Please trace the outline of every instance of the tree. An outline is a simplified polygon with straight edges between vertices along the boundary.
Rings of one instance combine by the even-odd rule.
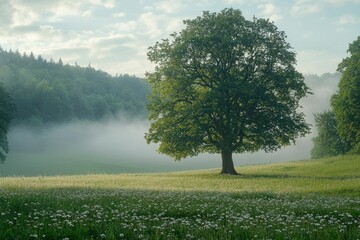
[[[232,153],[254,152],[259,150],[272,151],[294,142],[296,138],[309,132],[309,125],[305,122],[303,113],[298,113],[299,100],[308,94],[309,89],[305,84],[302,75],[295,70],[295,54],[285,39],[285,33],[277,29],[275,25],[267,20],[255,18],[251,21],[245,19],[240,10],[226,9],[218,13],[204,12],[202,16],[192,20],[184,20],[185,29],[178,33],[171,34],[171,40],[165,39],[149,48],[148,57],[150,61],[156,64],[154,72],[145,74],[152,88],[148,108],[150,114],[149,118],[152,122],[149,131],[145,136],[147,142],[160,143],[158,151],[179,160],[189,156],[195,156],[203,152],[220,153],[222,158],[222,173],[237,174],[233,162]]]
[[[318,136],[312,139],[314,144],[313,149],[312,147],[311,154],[312,158],[319,158],[339,155],[340,154],[344,154],[349,150],[350,146],[348,142],[341,138],[337,132],[337,121],[334,112],[329,110],[321,113],[315,114],[315,122],[318,132]]]
[[[9,150],[8,145],[7,135],[11,119],[12,119],[12,114],[14,111],[15,106],[14,105],[9,95],[5,90],[5,89],[1,83],[0,84],[0,163],[4,162],[6,159],[7,154]]]
[[[351,151],[355,153],[360,153],[360,35],[354,42],[349,45],[348,53],[349,52],[351,56],[346,58],[338,65],[338,69],[342,74],[340,81],[338,85],[339,88],[336,94],[333,95],[331,101],[331,105],[335,113],[336,118],[338,122],[338,127],[337,129],[340,136],[351,144]]]

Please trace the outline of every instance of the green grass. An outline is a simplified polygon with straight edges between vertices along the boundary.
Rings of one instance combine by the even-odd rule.
[[[148,174],[108,174],[69,176],[35,177],[10,177],[0,178],[0,239],[190,239],[360,239],[360,156],[345,156],[325,159],[242,167],[236,169],[243,175],[237,176],[226,176],[218,174],[219,169],[200,171]]]

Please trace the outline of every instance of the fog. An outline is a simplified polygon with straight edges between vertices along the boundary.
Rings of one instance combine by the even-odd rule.
[[[157,147],[154,143],[149,145],[145,142],[144,135],[150,125],[147,121],[133,120],[108,120],[100,123],[86,122],[78,122],[48,127],[42,130],[23,127],[11,128],[8,136],[10,148],[10,152],[4,164],[0,165],[0,176],[22,175],[27,176],[70,174],[105,173],[150,172],[205,169],[221,167],[221,160],[219,155],[203,154],[193,158],[176,161],[157,152]],[[296,141],[296,145],[287,147],[272,153],[261,152],[250,154],[238,154],[234,156],[235,166],[254,164],[262,164],[305,159],[309,159],[312,146],[312,139],[316,134],[314,127],[312,133]],[[336,92],[339,75],[332,75],[328,74],[320,77],[316,76],[307,76],[306,81],[312,90],[313,94],[302,100],[302,110],[306,115],[307,122],[314,124],[313,114],[329,108],[330,96]]]
[[[153,144],[148,145],[144,139],[144,135],[149,126],[149,122],[141,121],[108,120],[100,123],[86,122],[71,123],[49,127],[40,130],[32,129],[25,127],[18,127],[11,129],[8,137],[11,150],[4,165],[0,165],[0,176],[19,175],[24,175],[26,176],[37,175],[104,173],[150,172],[185,170],[208,168],[214,168],[219,166],[220,160],[219,156],[204,154],[195,158],[191,158],[180,161],[175,161],[167,156],[158,154],[157,150],[157,145]]]

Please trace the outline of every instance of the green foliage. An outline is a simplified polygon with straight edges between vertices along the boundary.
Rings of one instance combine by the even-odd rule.
[[[350,150],[350,144],[340,137],[337,131],[337,122],[333,111],[324,111],[324,112],[313,115],[315,116],[315,121],[318,133],[318,136],[312,139],[314,144],[312,151],[311,149],[311,154],[312,158],[321,158],[331,156],[335,156],[340,154],[344,154]]]
[[[146,95],[149,90],[148,84],[144,80],[134,76],[122,75],[114,77],[100,70],[96,70],[90,66],[84,67],[64,65],[61,59],[56,64],[53,60],[47,61],[40,56],[36,59],[32,53],[28,56],[25,54],[21,56],[19,52],[5,51],[0,48],[0,82],[4,83],[6,88],[16,103],[17,109],[14,115],[14,119],[15,123],[37,125],[41,125],[45,123],[55,123],[71,121],[76,119],[85,120],[100,120],[107,117],[121,117],[121,114],[132,117],[146,117],[147,113],[146,108]]]
[[[299,102],[309,91],[303,80],[303,76],[295,70],[295,54],[288,43],[284,32],[278,30],[275,25],[267,20],[255,18],[251,21],[246,20],[239,10],[226,9],[218,13],[203,12],[203,16],[183,22],[187,25],[183,31],[171,35],[171,40],[166,39],[149,48],[148,59],[156,64],[155,72],[146,74],[153,90],[149,100],[150,120],[153,121],[146,138],[148,142],[160,143],[159,152],[166,154],[178,159],[204,152],[219,153],[233,153],[252,152],[260,150],[273,151],[294,141],[297,137],[305,135],[309,130],[302,113],[298,113]]]
[[[4,88],[2,83],[0,81],[0,163],[1,163],[6,160],[6,156],[9,150],[8,145],[7,135],[11,120],[12,120],[13,113],[15,109],[15,106],[11,98]]]
[[[338,124],[338,132],[340,136],[351,144],[351,151],[355,153],[360,153],[360,35],[354,42],[349,45],[348,53],[349,52],[351,56],[346,58],[338,65],[338,70],[343,73],[338,86],[339,88],[337,93],[331,98],[331,104],[335,113]]]

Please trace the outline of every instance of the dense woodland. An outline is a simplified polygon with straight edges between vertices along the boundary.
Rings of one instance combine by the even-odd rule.
[[[146,96],[149,90],[149,87],[145,80],[137,77],[128,75],[112,76],[103,71],[95,69],[89,65],[88,67],[72,66],[68,64],[64,64],[60,58],[56,63],[54,60],[47,61],[40,56],[36,57],[32,53],[28,54],[23,54],[16,51],[6,51],[0,48],[0,81],[13,99],[16,106],[16,110],[14,114],[12,124],[23,124],[37,126],[41,126],[45,124],[52,123],[66,122],[76,120],[100,120],[109,117],[117,118],[123,116],[144,118],[147,116],[146,105]]]

